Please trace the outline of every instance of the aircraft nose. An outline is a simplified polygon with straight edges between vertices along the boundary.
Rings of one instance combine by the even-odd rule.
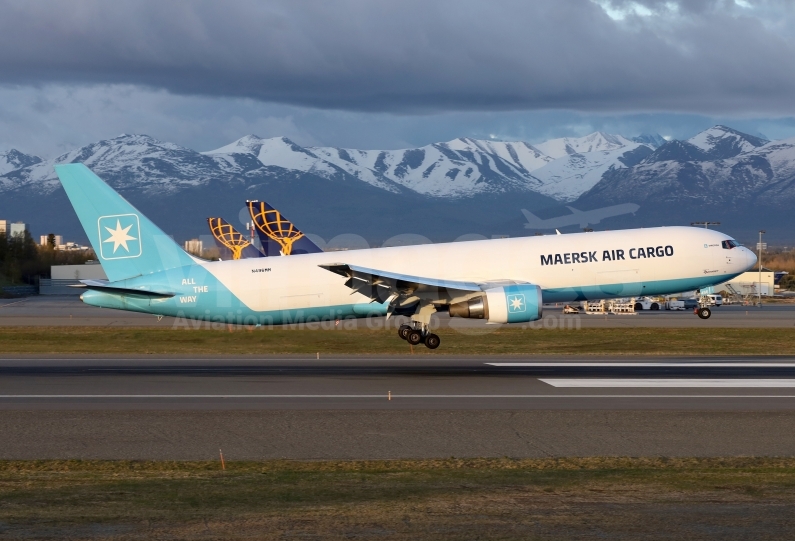
[[[745,250],[746,254],[746,258],[747,264],[746,268],[749,269],[753,267],[756,263],[758,258],[754,252],[746,248],[742,248]]]

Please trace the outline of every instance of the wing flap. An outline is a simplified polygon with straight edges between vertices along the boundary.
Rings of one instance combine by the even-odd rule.
[[[375,285],[384,284],[389,281],[410,283],[432,287],[447,289],[453,289],[473,292],[482,290],[481,285],[477,283],[415,276],[406,274],[380,270],[342,263],[337,263],[326,265],[320,265],[320,267],[353,280],[367,281]]]
[[[479,292],[483,290],[480,283],[423,277],[375,269],[342,263],[320,265],[320,267],[347,278],[345,285],[357,292],[361,292],[366,295],[367,288],[380,288],[399,295],[415,294],[419,291],[435,291],[444,290],[453,294]],[[374,299],[372,293],[369,298]]]

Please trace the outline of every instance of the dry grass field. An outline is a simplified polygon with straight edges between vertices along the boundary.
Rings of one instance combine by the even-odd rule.
[[[219,463],[97,462],[0,462],[0,539],[265,539],[501,540],[524,539],[791,539],[795,524],[795,459],[642,459],[594,458],[561,460],[467,460],[351,462],[231,462],[223,472]]]

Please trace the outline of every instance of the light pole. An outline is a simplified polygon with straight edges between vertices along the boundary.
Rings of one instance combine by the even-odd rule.
[[[763,250],[762,235],[767,232],[764,229],[759,231],[758,257],[758,261],[759,269],[758,268],[759,276],[759,281],[758,302],[760,309],[762,306],[761,300],[762,278],[762,248]]]

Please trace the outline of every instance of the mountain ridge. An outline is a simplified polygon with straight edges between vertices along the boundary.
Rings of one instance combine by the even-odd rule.
[[[52,165],[81,161],[170,232],[184,238],[199,233],[205,216],[222,215],[238,226],[245,221],[238,218],[244,199],[266,199],[308,230],[360,232],[382,239],[411,227],[413,232],[448,240],[464,233],[525,235],[520,207],[552,216],[569,213],[564,204],[585,209],[631,202],[643,207],[635,218],[611,218],[609,224],[627,226],[684,223],[705,212],[728,216],[729,223],[747,223],[748,208],[759,209],[762,215],[777,216],[795,201],[795,139],[770,142],[718,124],[686,140],[638,142],[622,136],[596,132],[580,138],[560,138],[536,144],[520,141],[482,140],[464,137],[416,148],[392,150],[366,150],[300,145],[285,137],[261,138],[250,134],[214,150],[200,152],[144,135],[126,134],[89,144],[49,160],[18,153],[3,162],[14,168],[0,175],[0,216],[36,222],[35,231],[79,232]],[[65,207],[58,212],[40,213],[43,207]],[[785,217],[778,221],[782,227],[792,219]]]

